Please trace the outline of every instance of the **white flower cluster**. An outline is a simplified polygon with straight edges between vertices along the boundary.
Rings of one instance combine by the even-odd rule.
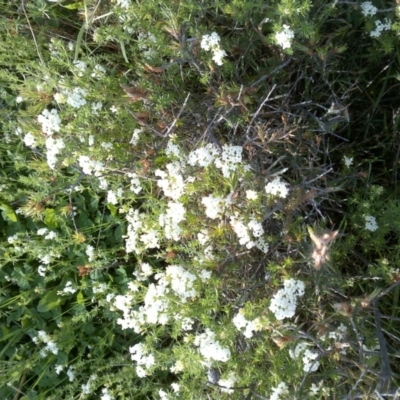
[[[58,295],[62,296],[70,294],[74,294],[77,290],[74,286],[72,281],[67,281],[65,286],[63,290],[57,292]]]
[[[348,168],[352,165],[353,161],[353,157],[350,157],[344,156],[343,159],[344,162],[347,168]]]
[[[219,381],[217,383],[218,385],[221,389],[221,391],[226,393],[231,394],[235,391],[231,388],[233,388],[237,378],[233,372],[230,372],[226,379],[219,379]]]
[[[78,109],[88,103],[85,98],[87,94],[87,91],[81,88],[77,87],[73,89],[62,89],[54,95],[55,100],[60,104],[67,103],[73,107]]]
[[[94,382],[97,378],[97,375],[94,374],[90,376],[86,384],[81,384],[82,394],[86,394],[87,395],[91,393],[93,391],[92,386],[93,380]]]
[[[142,218],[137,209],[136,210],[130,209],[126,218],[128,223],[127,234],[125,237],[126,241],[125,247],[128,254],[133,252],[140,253],[138,239],[139,241],[139,233],[143,225]]]
[[[14,244],[17,240],[18,242],[18,235],[16,234],[12,236],[7,237],[9,238],[7,239],[9,244]]]
[[[35,147],[36,145],[36,140],[32,133],[30,132],[29,132],[24,136],[23,140],[26,146],[31,147]]]
[[[230,359],[231,355],[229,348],[223,348],[219,341],[215,340],[215,333],[207,328],[204,333],[200,334],[195,337],[194,344],[199,347],[200,354],[201,354],[209,365],[212,360],[217,361],[226,362]]]
[[[377,230],[378,229],[378,225],[375,217],[371,216],[364,216],[365,220],[365,229],[370,231],[373,232]]]
[[[137,363],[136,371],[137,375],[141,378],[149,375],[149,370],[155,363],[155,359],[154,355],[149,352],[142,343],[139,343],[129,348],[131,355],[131,359]]]
[[[197,165],[201,167],[206,167],[210,165],[219,154],[218,150],[213,144],[208,144],[204,147],[202,147],[190,152],[187,160],[189,165],[193,166]]]
[[[280,176],[279,176],[274,179],[274,180],[270,182],[265,186],[265,190],[267,194],[272,194],[270,195],[278,196],[282,198],[286,198],[289,192],[288,184],[286,182],[282,181]]]
[[[171,157],[172,156],[179,157],[179,158],[181,157],[181,153],[179,147],[171,140],[170,139],[165,150],[167,156]]]
[[[184,331],[188,331],[192,329],[193,327],[194,322],[195,322],[193,318],[187,317],[182,317],[182,315],[180,314],[176,314],[175,316],[175,320],[180,321],[181,325],[181,329]]]
[[[89,175],[93,175],[97,177],[99,177],[104,170],[104,165],[102,162],[93,160],[86,156],[83,155],[78,158],[79,165],[82,169],[84,174]]]
[[[61,128],[61,120],[56,109],[49,110],[45,109],[38,117],[38,122],[41,124],[43,132],[48,135],[52,135],[55,132],[59,132]]]
[[[185,220],[185,215],[186,211],[182,203],[178,202],[168,202],[168,207],[165,214],[159,214],[159,222],[160,226],[164,228],[165,236],[167,239],[171,239],[175,241],[179,240],[181,236],[181,229],[179,223]]]
[[[378,10],[370,1],[367,1],[360,4],[361,11],[364,16],[373,16],[376,14]]]
[[[328,333],[324,333],[320,338],[323,342],[328,342],[332,339],[335,343],[335,347],[336,349],[341,348],[340,353],[342,354],[347,354],[346,347],[350,346],[349,345],[348,343],[340,343],[345,339],[347,332],[347,327],[341,323],[337,329]],[[332,350],[332,346],[330,346],[325,349],[328,351]]]
[[[215,32],[214,32],[209,35],[203,35],[201,42],[201,48],[207,51],[208,51],[212,50],[213,54],[212,60],[213,59],[217,65],[221,66],[223,63],[222,59],[226,56],[226,51],[222,50],[219,43],[220,43],[220,36]]]
[[[185,188],[184,180],[181,174],[181,164],[178,162],[173,162],[166,165],[167,172],[157,169],[154,174],[162,178],[157,181],[158,186],[162,188],[166,196],[170,197],[175,200],[184,194]]]
[[[221,169],[222,173],[225,178],[229,178],[232,172],[237,170],[238,165],[242,163],[242,154],[243,148],[240,146],[224,145],[221,154],[214,144],[209,144],[206,146],[195,150],[190,153],[187,159],[188,164],[194,166],[206,167],[215,161],[215,167]],[[250,166],[244,166],[245,170],[249,170]]]
[[[65,146],[64,142],[62,138],[54,139],[53,137],[49,136],[47,138],[45,143],[47,152],[46,155],[47,159],[47,163],[50,169],[55,169],[55,165],[57,161],[57,156]]]
[[[164,273],[159,273],[154,276],[157,283],[150,283],[144,298],[143,305],[137,310],[133,309],[135,302],[133,302],[133,296],[129,294],[123,295],[117,295],[113,300],[113,306],[123,312],[123,318],[118,318],[117,323],[124,329],[130,328],[139,333],[143,331],[145,324],[158,324],[165,325],[170,320],[170,316],[168,312],[171,301],[167,294],[173,294],[178,297],[180,302],[185,302],[197,296],[197,292],[194,286],[196,280],[196,276],[178,265],[169,265]],[[135,285],[128,285],[134,292],[140,289]],[[188,325],[191,321],[186,321]]]
[[[82,77],[87,68],[87,63],[83,61],[79,60],[77,60],[73,62],[73,64],[78,76],[81,77]]]
[[[136,173],[128,173],[127,176],[131,179],[130,184],[131,184],[130,189],[133,193],[138,194],[142,191],[143,187],[142,189],[141,183],[139,177]]]
[[[101,65],[100,64],[96,64],[94,67],[93,71],[91,75],[91,77],[93,77],[97,79],[101,79],[106,73],[106,69]]]
[[[260,329],[260,322],[258,318],[253,320],[247,320],[243,314],[242,308],[238,313],[233,319],[232,321],[238,330],[243,332],[243,334],[246,338],[250,338],[253,337],[254,331],[256,331]],[[244,332],[243,330],[244,327]]]
[[[231,173],[232,172],[236,171],[237,167],[242,161],[242,154],[243,148],[240,146],[224,145],[221,157],[216,158],[215,163],[216,167],[222,170],[222,173],[225,178],[229,178]]]
[[[256,247],[265,253],[267,253],[269,249],[269,245],[265,241],[263,237],[264,231],[261,223],[252,218],[246,226],[245,222],[237,215],[230,217],[230,223],[234,231],[238,237],[240,245],[245,245],[247,249],[252,249],[250,248]]]
[[[375,23],[375,30],[371,31],[370,34],[371,37],[378,37],[381,35],[382,31],[389,30],[391,29],[391,20],[387,18],[386,17],[383,24],[380,20],[376,20]]]
[[[115,205],[118,204],[118,200],[117,197],[121,197],[119,195],[112,190],[109,190],[107,193],[107,203]]]
[[[57,356],[59,349],[55,342],[50,339],[50,338],[45,331],[38,331],[38,336],[37,336],[32,339],[35,344],[44,343],[46,344],[46,346],[40,350],[40,355],[42,358],[46,357],[48,353],[52,353]]]
[[[95,250],[93,246],[91,245],[87,245],[85,252],[88,257],[88,261],[91,262],[93,261],[95,257],[94,250]]]
[[[46,228],[41,228],[37,230],[37,234],[41,236],[44,236],[44,239],[49,240],[51,240],[57,237],[57,233],[53,231],[50,231],[48,234],[48,229]]]
[[[143,131],[143,128],[138,128],[140,129],[135,129],[133,132],[132,137],[129,143],[130,144],[134,146],[137,145],[138,141],[139,141],[140,135]]]
[[[309,343],[303,341],[298,343],[294,350],[289,351],[291,358],[297,360],[302,354],[303,371],[307,373],[314,372],[318,370],[320,363],[316,360],[319,356],[318,352],[309,349]]]
[[[138,37],[138,46],[140,50],[141,50],[143,55],[146,59],[150,59],[154,56],[156,55],[156,51],[152,48],[151,47],[152,43],[156,43],[157,41],[156,37],[151,33],[139,32]]]
[[[150,264],[146,263],[142,263],[137,266],[137,270],[132,274],[137,277],[135,278],[139,281],[146,281],[154,272]]]
[[[100,400],[114,400],[114,397],[110,395],[110,394],[108,390],[108,387],[107,389],[106,387],[102,389],[102,394],[100,398]]]
[[[197,291],[193,286],[196,279],[196,276],[188,271],[185,270],[182,266],[176,265],[169,265],[166,269],[166,279],[169,283],[171,288],[184,304],[189,299],[191,299],[197,296]]]
[[[118,6],[122,7],[120,8],[125,8],[125,9],[129,8],[130,4],[130,0],[116,0]]]
[[[289,392],[287,384],[285,382],[281,382],[277,387],[272,389],[273,391],[269,399],[270,400],[284,400],[288,398]]]
[[[290,29],[290,26],[284,24],[283,26],[283,30],[275,34],[275,38],[277,42],[282,48],[283,49],[287,49],[291,47],[291,42],[294,37],[294,31]]]
[[[304,295],[305,286],[303,282],[292,278],[284,281],[284,288],[279,290],[272,299],[269,309],[273,312],[278,320],[282,320],[285,318],[290,318],[295,315],[296,305],[298,297],[300,297]]]
[[[225,202],[223,198],[219,196],[215,196],[211,194],[209,196],[205,197],[202,198],[202,204],[206,207],[205,212],[207,217],[211,219],[215,219],[221,216],[221,215]]]

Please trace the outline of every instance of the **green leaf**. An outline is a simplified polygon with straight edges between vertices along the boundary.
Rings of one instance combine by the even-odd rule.
[[[126,53],[125,46],[123,41],[120,41],[121,51],[124,59],[127,64],[129,64],[129,63]]]
[[[7,219],[11,221],[12,222],[17,222],[17,220],[18,220],[16,215],[11,207],[3,203],[0,204],[0,208],[2,211],[2,215],[4,219]]]
[[[84,297],[82,293],[83,292],[79,292],[77,295],[77,303],[80,304],[84,304]]]
[[[42,313],[47,312],[57,307],[60,303],[61,297],[57,294],[57,290],[55,289],[45,294],[43,298],[39,301],[39,303],[37,307],[37,310]]]
[[[56,217],[55,210],[53,209],[46,209],[45,212],[45,216],[44,221],[47,227],[52,228],[52,229],[57,227],[58,225]]]
[[[70,10],[74,10],[79,8],[83,8],[84,4],[83,2],[75,2],[77,3],[73,3],[68,5],[63,6],[63,7],[68,9]]]
[[[117,206],[114,205],[110,203],[107,203],[107,207],[110,211],[113,216],[116,216],[117,214],[118,209]]]
[[[120,242],[122,239],[122,225],[119,225],[115,228],[114,233],[114,237],[116,242]]]

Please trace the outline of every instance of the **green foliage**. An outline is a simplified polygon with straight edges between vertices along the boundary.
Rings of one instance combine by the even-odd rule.
[[[1,122],[0,165],[0,399],[181,399],[306,398],[329,399],[394,397],[399,384],[398,353],[399,266],[400,206],[398,200],[398,147],[399,7],[388,1],[373,2],[378,12],[365,13],[366,4],[302,0],[262,1],[59,1],[0,2],[0,102]],[[288,295],[293,304],[291,316],[280,317],[275,305]],[[207,48],[206,37],[218,33]]]

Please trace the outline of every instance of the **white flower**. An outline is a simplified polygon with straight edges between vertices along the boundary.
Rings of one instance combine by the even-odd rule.
[[[211,194],[209,196],[205,197],[202,198],[202,203],[206,208],[205,212],[208,218],[215,219],[219,217],[222,211],[222,207],[224,203],[224,198],[220,197],[219,196],[215,197]]]
[[[147,278],[151,276],[154,272],[150,264],[146,263],[141,263],[138,267],[138,269],[134,272],[133,273],[138,281],[143,281],[147,280]]]
[[[64,367],[61,365],[56,365],[55,367],[55,371],[57,374],[61,374],[60,373],[63,369]]]
[[[201,44],[201,48],[207,51],[211,50],[213,52],[213,56],[212,58],[216,63],[218,65],[222,65],[222,58],[226,56],[226,52],[220,48],[219,41],[220,43],[220,38],[218,34],[215,32],[211,33],[213,34],[208,35],[204,35],[202,38]]]
[[[39,265],[38,270],[38,274],[43,277],[45,276],[45,273],[47,268],[43,265]]]
[[[67,374],[70,382],[74,381],[75,377],[74,367],[73,369],[73,367],[69,367],[68,371],[67,369]]]
[[[93,102],[91,105],[92,110],[94,114],[94,115],[98,115],[98,111],[102,108],[103,104],[101,101],[97,101],[99,102]]]
[[[360,4],[361,11],[364,16],[368,16],[368,15],[372,17],[373,16],[377,13],[378,9],[369,1],[368,1]]]
[[[44,239],[49,240],[51,240],[57,237],[57,233],[53,231],[50,231],[44,238]]]
[[[67,98],[65,94],[61,92],[56,92],[58,93],[55,93],[53,97],[54,97],[54,98],[58,104],[64,104],[66,102]]]
[[[50,169],[55,169],[55,165],[57,161],[57,157],[56,157],[65,146],[64,142],[62,138],[57,139],[53,139],[50,135],[46,140],[46,146],[47,154],[46,152],[47,159],[47,163]]]
[[[46,233],[47,235],[48,229],[46,228],[41,228],[37,230],[37,234],[41,236],[44,236]]]
[[[204,333],[196,336],[194,342],[195,345],[199,347],[199,351],[206,361],[210,362],[212,360],[226,362],[230,359],[231,353],[229,349],[222,347],[219,341],[215,340],[215,333],[207,328]]]
[[[74,89],[65,91],[65,95],[67,96],[66,102],[73,107],[78,109],[80,108],[87,103],[85,97],[87,93],[87,91],[78,87],[74,88]]]
[[[277,387],[272,389],[273,391],[269,400],[285,400],[287,399],[289,394],[288,387],[285,382],[281,382]]]
[[[206,167],[212,163],[217,155],[218,155],[218,150],[213,144],[209,144],[205,147],[202,147],[195,150],[189,153],[188,160],[188,164],[193,166],[197,165],[202,167]]]
[[[85,251],[88,257],[89,262],[92,262],[94,259],[94,247],[90,245],[87,245],[86,250],[87,251]]]
[[[135,129],[133,132],[132,137],[129,143],[130,144],[134,146],[136,145],[139,139],[140,135],[143,131],[143,129],[141,128],[139,129]]]
[[[256,200],[258,197],[258,193],[255,191],[251,190],[247,190],[246,193],[246,199],[249,200]]]
[[[16,102],[19,103],[21,103],[23,100],[22,96],[17,96],[16,98]]]
[[[77,290],[77,289],[73,287],[73,285],[72,281],[67,281],[67,282],[63,290],[61,291],[57,291],[57,294],[62,296],[66,294],[74,294]]]
[[[344,155],[343,160],[347,168],[349,168],[351,165],[353,161],[353,157],[349,157],[345,156]]]
[[[225,51],[219,48],[215,48],[213,52],[213,56],[212,58],[215,63],[220,66],[223,64],[222,58],[223,59],[227,54]]]
[[[96,65],[95,66],[93,72],[91,75],[93,77],[97,79],[99,79],[104,76],[105,72],[106,74],[106,69],[102,66],[98,64]]]
[[[32,133],[30,132],[29,132],[24,136],[23,140],[26,146],[31,147],[35,147],[36,145],[36,140]]]
[[[236,376],[231,372],[226,379],[221,379],[218,381],[218,385],[221,387],[221,391],[230,394],[231,394],[235,391],[232,389],[231,389],[234,385],[236,381]]]
[[[201,48],[207,51],[208,51],[214,47],[219,46],[220,39],[219,35],[215,32],[214,32],[209,35],[208,34],[204,35],[203,36],[201,42]]]
[[[171,155],[176,156],[174,157],[179,157],[181,156],[179,147],[170,140],[168,143],[165,151],[166,151],[167,156],[171,157]]]
[[[82,169],[84,174],[89,175],[99,176],[102,172],[104,168],[104,166],[102,162],[92,160],[87,156],[80,156],[78,160],[79,165]]]
[[[151,47],[152,43],[156,43],[157,41],[155,37],[152,33],[139,32],[138,37],[138,46],[141,51],[142,49],[142,52],[143,56],[147,59],[151,59],[156,53],[156,51],[152,48]]]
[[[45,109],[38,117],[38,122],[41,124],[43,132],[48,135],[52,135],[55,132],[59,132],[61,128],[61,120],[56,109],[49,110]]]
[[[9,238],[7,239],[9,244],[11,244],[15,243],[18,239],[18,235],[16,234],[12,236],[7,237]]]
[[[302,296],[304,293],[305,284],[301,281],[297,281],[291,278],[291,279],[284,281],[284,288],[279,290],[272,299],[269,309],[273,312],[278,320],[282,320],[286,318],[290,318],[294,316],[296,308],[297,298]]]
[[[180,385],[177,383],[172,383],[171,386],[174,392],[177,393],[180,391]]]
[[[294,37],[294,31],[290,29],[291,28],[287,25],[283,25],[283,30],[275,34],[275,37],[278,44],[279,45],[284,49],[290,48],[291,46],[291,41]]]
[[[380,36],[382,31],[391,29],[391,20],[386,18],[385,19],[383,24],[380,20],[376,20],[375,23],[375,30],[370,32],[370,36],[373,37],[378,37]]]
[[[155,175],[161,178],[157,182],[158,186],[162,188],[166,196],[170,197],[174,200],[176,200],[184,194],[185,190],[185,185],[183,177],[181,174],[181,165],[177,162],[173,162],[166,165],[166,168],[168,172],[158,169],[155,171]]]
[[[265,190],[267,194],[269,194],[277,196],[282,198],[286,198],[289,192],[288,184],[286,182],[282,181],[280,177],[278,175],[273,181],[268,183],[265,187]]]
[[[106,387],[102,389],[102,394],[100,398],[102,400],[112,400],[114,399],[113,395],[112,397],[108,391],[108,387],[107,389]]]
[[[378,228],[377,222],[375,218],[376,217],[370,216],[365,216],[365,229],[366,229],[372,232],[376,231]]]
[[[110,189],[107,193],[107,202],[111,204],[116,205],[118,202],[116,193],[111,190]]]
[[[82,77],[84,72],[87,68],[87,63],[83,61],[79,60],[77,60],[73,62],[73,64],[77,71],[78,76]]]

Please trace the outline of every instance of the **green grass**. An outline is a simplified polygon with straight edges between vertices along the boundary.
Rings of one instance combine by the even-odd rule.
[[[380,12],[364,17],[360,3],[290,0],[277,2],[231,1],[59,1],[34,0],[24,3],[0,2],[0,89],[1,137],[0,232],[0,398],[9,400],[47,399],[368,399],[397,398],[399,383],[399,254],[398,147],[399,8],[386,1],[373,2]],[[304,294],[299,294],[292,315],[280,320],[270,308],[291,278],[304,283]],[[201,46],[202,36],[217,32],[220,41],[207,51]],[[278,34],[285,25],[294,32],[288,48],[283,49]],[[390,18],[393,24],[376,39],[369,35],[384,18]],[[41,122],[50,110],[56,110],[61,121],[48,124]],[[211,58],[218,50],[226,51],[220,66]],[[192,152],[208,148],[208,163]],[[237,151],[236,159],[227,163],[230,151]]]

